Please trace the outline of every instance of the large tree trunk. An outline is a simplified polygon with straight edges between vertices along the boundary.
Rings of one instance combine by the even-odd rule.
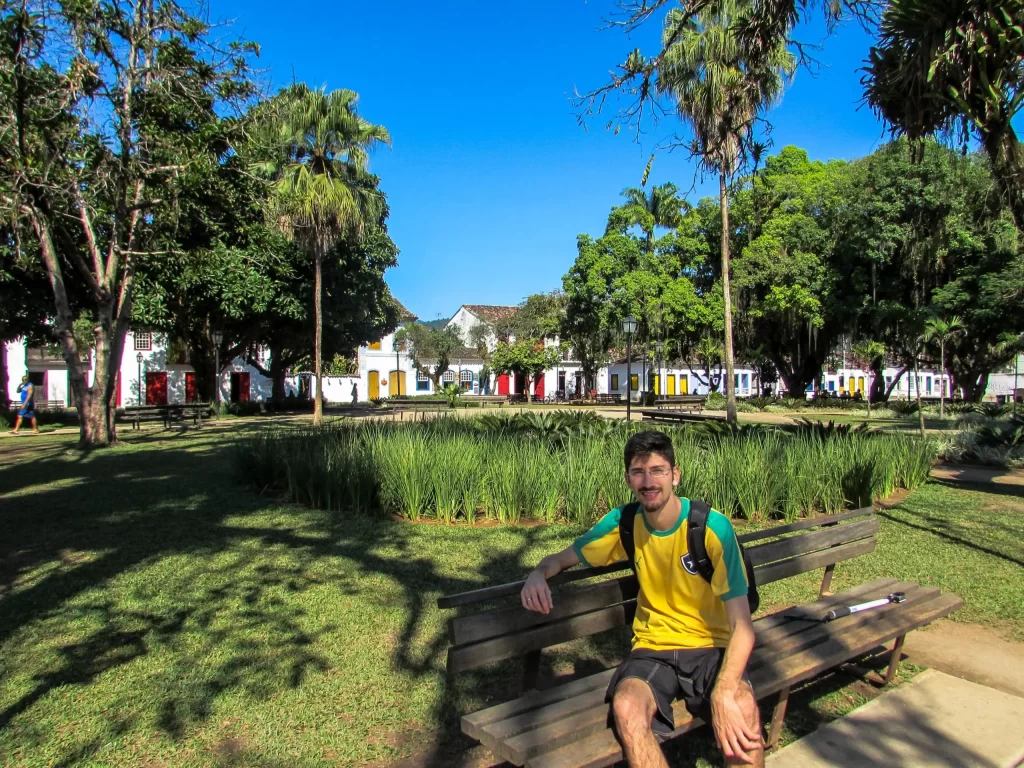
[[[724,317],[724,332],[725,336],[724,351],[726,374],[725,390],[726,394],[726,414],[728,423],[737,423],[737,411],[735,389],[732,314],[731,297],[729,230],[729,215],[726,177],[725,173],[720,173],[720,203],[722,228],[721,241]]]
[[[10,407],[10,402],[8,393],[9,381],[9,377],[7,365],[7,361],[6,340],[0,340],[0,408],[6,410]]]
[[[318,246],[315,257],[314,315],[315,333],[314,353],[316,388],[316,393],[313,418],[313,425],[323,424],[322,359],[322,251]]]
[[[979,373],[975,370],[961,370],[954,372],[950,372],[952,386],[961,391],[965,402],[981,402],[986,391],[989,377],[988,373]]]

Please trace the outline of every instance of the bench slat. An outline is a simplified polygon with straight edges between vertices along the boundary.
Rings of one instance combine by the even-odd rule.
[[[635,600],[535,627],[520,632],[449,650],[447,662],[448,672],[454,674],[486,664],[520,655],[528,651],[547,647],[621,626],[632,621],[635,610]]]
[[[554,592],[552,611],[546,615],[524,609],[519,605],[464,617],[452,618],[449,623],[449,635],[452,646],[460,646],[503,635],[517,633],[529,627],[547,623],[570,616],[584,613],[635,598],[638,591],[636,576],[630,574],[619,578]]]
[[[742,534],[737,536],[738,541],[745,545],[750,542],[816,527],[833,525],[843,521],[875,513],[875,508],[870,506],[833,515],[824,515],[784,525]]]
[[[876,548],[877,540],[875,536],[817,552],[754,568],[755,579],[758,586],[817,569],[865,554],[872,552]]]
[[[598,688],[602,690],[606,689],[615,668],[592,675],[543,691],[531,691],[518,699],[488,708],[462,717],[461,726],[464,733],[479,740],[484,727],[493,723],[583,694]]]
[[[809,553],[873,536],[878,533],[880,522],[876,515],[845,524],[827,527],[810,533],[806,533],[746,548],[746,552],[755,567]]]
[[[761,699],[785,687],[804,681],[912,630],[948,615],[963,605],[956,595],[941,595],[935,598],[903,610],[896,610],[850,632],[841,634],[802,652],[783,659],[776,664],[762,666],[750,675],[757,697]],[[528,768],[602,768],[613,764],[622,758],[621,748],[610,730],[606,729],[592,735],[584,741],[544,752],[526,761]],[[693,721],[689,720],[676,729],[672,737],[693,729]],[[680,707],[684,707],[680,701],[673,707],[678,716]]]
[[[524,580],[501,585],[497,585],[445,596],[438,598],[437,605],[439,609],[449,609],[491,600],[519,593],[524,585]],[[603,567],[591,568],[575,568],[562,572],[548,581],[550,585],[564,584],[628,569],[630,567],[626,559]]]

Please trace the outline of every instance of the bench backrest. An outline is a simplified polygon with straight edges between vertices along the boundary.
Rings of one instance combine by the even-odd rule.
[[[550,580],[561,587],[555,591],[553,612],[544,615],[524,610],[518,602],[523,581],[441,597],[438,601],[439,609],[463,608],[463,613],[449,620],[449,648],[447,665],[450,674],[468,670],[631,623],[636,608],[637,581],[625,560],[605,567],[573,569]],[[825,567],[821,593],[827,593],[835,564],[875,550],[879,521],[872,506],[836,515],[815,518],[738,536],[754,566],[755,580],[758,586]],[[581,585],[563,585],[607,574],[615,574],[612,578]],[[471,606],[487,606],[484,610],[471,613]]]

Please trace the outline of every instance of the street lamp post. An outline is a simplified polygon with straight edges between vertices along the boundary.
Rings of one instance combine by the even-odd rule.
[[[219,354],[221,345],[223,341],[223,333],[219,330],[213,332],[213,338],[215,346],[215,401],[217,416],[218,420],[220,416],[220,375]]]
[[[142,352],[139,352],[136,357],[138,365],[138,405],[142,406],[142,394],[143,390],[142,375],[142,364],[144,358]]]
[[[627,421],[631,421],[631,399],[632,389],[631,366],[631,343],[633,334],[637,331],[638,324],[635,318],[629,316],[622,321],[621,326],[621,330],[626,334],[627,346]]]
[[[664,342],[660,340],[655,342],[655,349],[657,357],[656,390],[656,394],[663,398],[666,393],[663,385],[662,374],[663,360]]]

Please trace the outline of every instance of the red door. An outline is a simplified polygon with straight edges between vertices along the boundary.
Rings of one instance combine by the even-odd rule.
[[[545,395],[545,386],[544,375],[543,373],[535,377],[534,384],[534,399],[544,400]]]
[[[497,377],[497,395],[509,395],[509,375],[507,374],[502,374]]]
[[[198,397],[196,375],[194,372],[185,372],[186,398],[186,403],[198,402]]]
[[[167,405],[168,401],[167,384],[167,372],[146,372],[146,405]]]
[[[233,372],[231,375],[231,402],[248,402],[250,399],[250,374],[247,372]]]

